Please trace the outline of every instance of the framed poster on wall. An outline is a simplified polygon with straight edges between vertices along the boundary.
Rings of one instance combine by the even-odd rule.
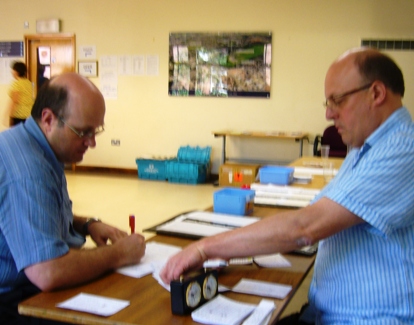
[[[82,61],[78,62],[78,70],[79,74],[80,74],[87,77],[97,77],[98,75],[98,65],[97,61]]]
[[[271,46],[272,36],[270,32],[256,33],[171,33],[169,40],[169,95],[174,96],[226,97],[259,97],[270,98],[271,72]]]

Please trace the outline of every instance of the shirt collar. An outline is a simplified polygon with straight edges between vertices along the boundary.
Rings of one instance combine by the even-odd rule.
[[[363,145],[359,150],[359,151],[355,156],[353,164],[354,168],[362,158],[369,150],[372,146],[381,141],[390,132],[398,125],[402,123],[400,122],[407,119],[406,115],[410,113],[408,111],[405,107],[401,107],[390,115],[387,120],[378,127],[365,141]]]
[[[44,134],[35,120],[31,116],[24,122],[24,127],[29,134],[33,137],[43,150],[46,158],[54,165],[57,170],[61,169],[63,172],[64,166],[63,162],[58,161],[56,156],[51,147]]]

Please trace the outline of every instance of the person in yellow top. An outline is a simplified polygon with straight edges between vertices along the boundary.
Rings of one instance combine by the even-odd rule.
[[[25,121],[30,115],[32,107],[34,102],[33,95],[33,89],[31,81],[27,79],[27,68],[24,63],[19,61],[14,61],[11,67],[12,69],[12,74],[15,79],[11,85],[8,94],[11,100],[9,108],[10,116],[10,126],[12,126]]]

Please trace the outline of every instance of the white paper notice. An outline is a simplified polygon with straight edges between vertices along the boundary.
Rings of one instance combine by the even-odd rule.
[[[243,319],[245,318],[255,309],[256,305],[244,303],[237,302],[221,295],[218,295],[217,297],[210,301],[205,304],[199,308],[192,312],[191,316],[194,321],[204,324],[217,325],[235,325],[240,324]]]
[[[150,76],[158,76],[159,74],[159,56],[157,55],[147,55],[146,57],[146,61],[147,75]]]
[[[117,60],[117,56],[111,56],[101,56],[100,61],[99,71],[100,85],[100,89],[104,97],[108,99],[117,99],[118,93],[118,84],[117,65],[118,61]]]
[[[116,313],[130,305],[129,301],[99,296],[83,293],[81,293],[63,302],[57,304],[57,307],[61,308],[74,310],[104,316],[110,316]]]
[[[118,56],[118,75],[132,75],[133,71],[133,65],[132,56],[128,55],[122,55]]]
[[[79,47],[78,55],[80,60],[87,59],[92,60],[96,59],[96,45],[84,45]]]
[[[136,55],[134,56],[133,57],[133,74],[141,76],[145,74],[145,62],[144,55]]]
[[[240,293],[250,294],[255,295],[268,297],[280,299],[284,299],[292,289],[292,286],[288,285],[278,284],[262,281],[247,279],[241,279],[232,289],[232,291]]]

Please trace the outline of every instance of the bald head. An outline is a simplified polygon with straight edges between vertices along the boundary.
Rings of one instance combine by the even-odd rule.
[[[402,72],[395,62],[390,57],[375,49],[362,47],[356,48],[347,51],[338,58],[333,65],[338,64],[348,63],[355,66],[363,84],[375,81],[380,81],[390,90],[394,93],[403,97],[405,91],[404,80]]]
[[[366,139],[395,111],[402,106],[402,97],[404,93],[404,81],[401,71],[392,59],[377,50],[364,48],[349,50],[339,57],[330,67],[326,75],[325,84],[325,94],[327,101],[326,119],[333,121],[344,143],[353,147],[361,147]]]
[[[67,88],[68,92],[72,94],[81,94],[87,92],[100,93],[98,89],[90,80],[85,77],[73,72],[69,72],[56,76],[49,81],[49,86],[54,87],[58,87]]]
[[[76,73],[69,72],[54,77],[48,82],[42,86],[37,95],[31,114],[35,120],[39,121],[41,117],[44,108],[49,108],[57,116],[64,116],[72,113],[72,108],[75,109],[78,102],[84,102],[87,109],[94,105],[101,106],[105,112],[105,103],[102,95],[97,87],[88,79]]]

